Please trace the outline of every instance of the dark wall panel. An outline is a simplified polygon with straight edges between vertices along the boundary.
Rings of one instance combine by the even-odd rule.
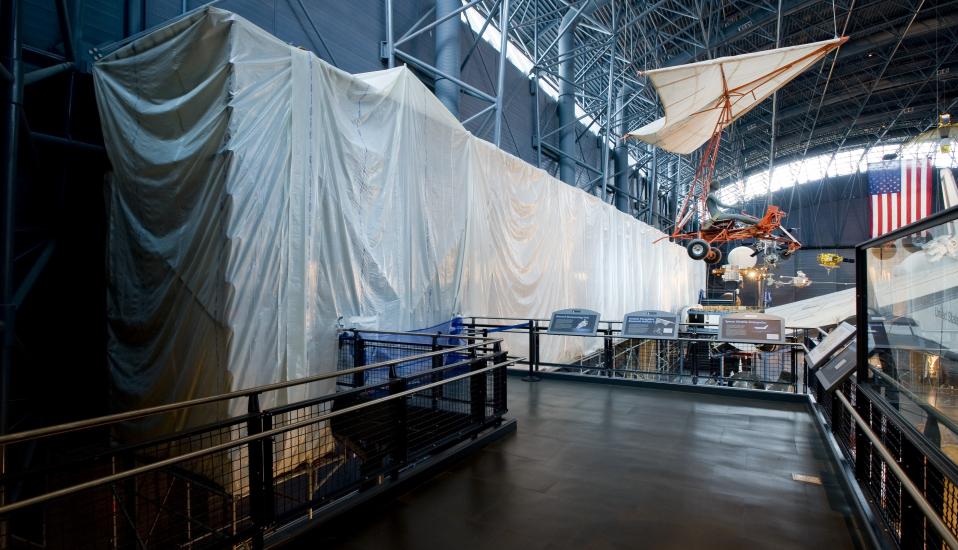
[[[216,6],[237,13],[286,42],[311,50],[324,60],[350,73],[357,73],[381,70],[386,66],[380,58],[380,42],[385,40],[386,28],[385,4],[383,0],[318,1],[314,0],[221,0]],[[507,68],[503,112],[502,149],[534,164],[537,158],[532,139],[535,133],[534,102],[527,76],[509,64]],[[74,18],[78,50],[83,56],[92,47],[122,39],[129,3],[122,0],[73,0],[68,2]],[[26,41],[39,49],[62,52],[53,0],[25,0],[24,26]],[[499,53],[482,39],[462,72],[463,80],[485,92],[494,95]],[[398,0],[393,3],[394,34],[397,40],[434,4],[432,0]],[[183,0],[141,0],[146,28],[159,26],[180,15],[183,9]],[[578,132],[582,137],[578,149],[582,161],[601,170],[601,149],[594,135],[580,126]],[[430,64],[434,58],[434,33],[429,31],[402,45],[402,49]],[[556,126],[556,103],[541,93],[538,105],[544,131]],[[484,115],[466,126],[481,138],[492,141],[494,132],[494,118]],[[461,112],[463,120],[487,106],[486,102],[462,94]],[[472,46],[475,35],[464,23],[461,42],[463,54]],[[555,175],[557,164],[545,152],[542,156],[542,167]],[[596,177],[594,173],[580,168],[578,181],[581,186]],[[185,8],[194,10],[206,1],[188,0]],[[424,82],[431,87],[433,79],[417,72]]]

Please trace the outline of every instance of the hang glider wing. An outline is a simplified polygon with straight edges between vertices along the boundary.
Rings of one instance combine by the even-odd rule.
[[[847,40],[843,37],[820,42],[722,58],[691,64],[648,71],[643,74],[650,79],[664,108],[664,116],[627,135],[675,153],[689,154],[706,142],[714,134],[747,112]]]

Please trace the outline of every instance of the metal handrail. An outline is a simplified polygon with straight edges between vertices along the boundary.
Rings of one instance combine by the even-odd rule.
[[[533,318],[511,317],[492,317],[469,315],[462,315],[460,318],[464,320],[468,319],[473,320],[474,325],[476,320],[513,321],[533,321],[549,323],[552,320],[548,318]],[[718,324],[706,323],[679,322],[679,326],[691,326],[718,327]],[[624,321],[620,320],[601,320],[600,318],[599,323],[605,323],[610,325],[615,324],[621,325]],[[784,326],[785,330],[799,331],[807,329],[805,327],[796,327]],[[541,332],[545,332],[548,327],[538,327]],[[465,326],[469,326],[468,322]]]
[[[949,430],[958,436],[958,424],[949,418],[941,414],[939,410],[923,399],[903,385],[899,381],[878,369],[872,365],[869,365],[869,369],[883,379],[896,386],[897,390],[903,393],[918,406],[932,416],[940,423],[945,425]]]
[[[895,475],[942,538],[952,549],[958,550],[958,540],[946,525],[942,519],[924,497],[921,492],[909,478],[892,454],[890,453],[870,427],[858,413],[841,391],[836,391],[835,394],[882,457],[888,467]]]
[[[307,426],[320,423],[344,414],[352,412],[417,393],[436,387],[508,366],[516,360],[509,360],[436,382],[423,385],[378,399],[319,415],[315,417],[239,438],[231,441],[166,459],[93,480],[77,484],[23,500],[0,506],[0,516],[22,509],[87,490],[169,467],[184,462],[233,448]],[[461,362],[461,366],[472,363],[475,359]]]
[[[287,388],[358,373],[371,369],[387,367],[430,357],[474,349],[487,345],[488,340],[500,341],[502,339],[474,337],[468,337],[474,339],[482,339],[482,342],[430,351],[402,358],[386,360],[378,363],[287,381],[268,384],[222,394],[140,409],[89,419],[29,430],[0,436],[0,445],[7,445],[54,435],[102,426],[118,422],[219,402]],[[371,333],[381,331],[367,331]]]
[[[374,329],[367,330],[356,328],[339,328],[337,332],[344,333],[355,332],[373,334],[386,334],[406,336],[411,336],[429,338],[437,336],[441,338],[456,339],[470,339],[488,341],[493,341],[498,340],[494,337],[484,337],[484,336],[436,332],[419,332],[397,331]]]

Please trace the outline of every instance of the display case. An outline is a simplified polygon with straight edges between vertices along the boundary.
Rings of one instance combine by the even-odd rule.
[[[906,421],[923,434],[931,445],[939,448],[952,460],[958,462],[958,208],[951,208],[927,219],[862,244],[855,250],[858,285],[856,315],[858,351],[857,378],[860,385],[869,387]]]

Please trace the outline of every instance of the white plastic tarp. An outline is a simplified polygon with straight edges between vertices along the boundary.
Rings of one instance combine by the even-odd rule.
[[[209,8],[125,46],[95,64],[94,77],[107,150],[114,169],[108,192],[109,357],[118,409],[180,400],[332,371],[337,367],[337,323],[355,321],[383,329],[415,329],[443,323],[459,313],[538,318],[563,307],[587,307],[613,319],[638,308],[672,310],[693,302],[704,284],[705,266],[688,258],[682,246],[652,242],[663,234],[471,135],[406,68],[356,75],[345,74],[303,50],[286,44],[232,13]],[[225,410],[178,418],[176,427],[207,420]],[[299,387],[279,396],[279,402],[307,397]],[[564,354],[582,353],[585,342],[567,343]]]
[[[715,131],[724,128],[718,124],[727,100],[731,111],[727,124],[746,113],[845,41],[844,37],[820,42],[720,58],[696,63],[647,71],[642,73],[651,80],[664,110],[664,116],[627,135],[676,153],[690,154],[707,141]]]

